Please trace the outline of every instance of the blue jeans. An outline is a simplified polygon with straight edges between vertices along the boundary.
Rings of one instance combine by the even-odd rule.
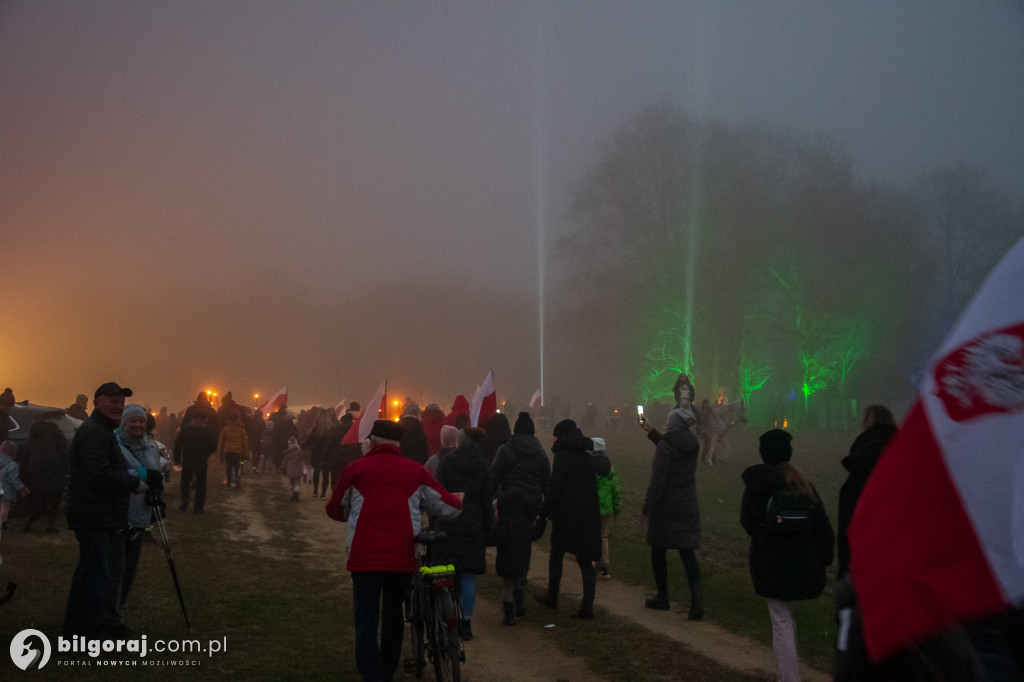
[[[63,627],[63,636],[81,635],[92,638],[102,636],[105,631],[123,625],[119,607],[121,583],[125,565],[125,535],[122,529],[76,529],[75,534],[79,544],[79,561],[71,581]]]
[[[403,604],[407,596],[410,575],[404,573],[382,572],[353,572],[352,576],[357,668],[366,682],[382,682],[392,679],[398,667],[404,635],[404,621]]]

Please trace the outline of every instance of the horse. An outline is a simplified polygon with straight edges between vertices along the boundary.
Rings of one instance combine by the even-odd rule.
[[[738,423],[746,423],[745,408],[743,401],[728,403],[715,406],[711,409],[710,418],[704,418],[704,413],[698,428],[698,434],[704,461],[709,466],[715,463],[716,458],[727,456],[729,447],[727,439],[728,431]]]

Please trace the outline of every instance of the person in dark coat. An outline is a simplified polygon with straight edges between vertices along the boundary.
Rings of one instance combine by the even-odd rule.
[[[445,414],[438,404],[434,403],[430,403],[424,409],[420,416],[428,446],[428,457],[436,454],[441,450],[440,432],[445,423]]]
[[[204,512],[207,478],[208,458],[217,450],[218,438],[215,428],[211,428],[206,418],[195,417],[183,424],[173,446],[174,462],[182,467],[180,484],[181,496],[180,511],[185,512],[190,504],[192,483],[195,482],[195,496],[193,508],[196,515]]]
[[[696,489],[696,472],[699,450],[698,441],[690,429],[696,423],[691,411],[677,408],[669,414],[666,431],[658,441],[652,465],[652,473],[643,505],[643,515],[648,519],[647,542],[651,548],[651,562],[657,590],[656,596],[645,601],[646,608],[669,610],[667,579],[667,553],[671,548],[678,551],[686,570],[691,599],[688,617],[692,620],[701,620],[704,612],[700,566],[695,550],[700,547],[700,513]]]
[[[873,405],[865,409],[862,421],[862,430],[850,447],[849,454],[841,460],[842,466],[850,473],[840,490],[837,523],[837,579],[842,578],[849,573],[850,559],[847,531],[857,502],[871,473],[885,448],[899,430],[892,414],[885,406]]]
[[[28,519],[23,527],[23,532],[30,532],[33,524],[45,513],[47,514],[47,532],[57,532],[56,520],[62,498],[66,485],[68,442],[52,414],[45,419],[37,422],[30,427],[27,446],[28,454],[27,479],[31,490]]]
[[[505,443],[512,434],[508,419],[505,414],[498,412],[488,419],[487,422],[481,425],[487,436],[481,444],[481,449],[488,462],[493,462],[497,452],[501,445]]]
[[[792,450],[790,433],[774,428],[759,437],[759,450],[763,463],[748,467],[741,475],[746,487],[741,502],[740,522],[750,537],[749,566],[755,593],[767,599],[773,632],[773,648],[780,682],[799,681],[799,663],[796,650],[796,631],[789,601],[815,599],[822,594],[826,581],[826,567],[833,562],[835,536],[824,507],[814,487],[790,462]],[[773,495],[784,489],[792,490],[807,501],[811,514],[806,530],[796,534],[782,535],[770,533],[765,524],[768,505]]]
[[[398,423],[404,434],[400,445],[400,449],[404,457],[421,464],[425,464],[430,455],[423,424],[420,419],[420,409],[416,402],[409,400],[403,410],[403,415],[399,418]]]
[[[528,412],[520,412],[516,421],[512,434],[498,449],[491,466],[491,476],[496,489],[499,506],[504,495],[514,493],[518,496],[523,514],[524,532],[529,536],[543,498],[543,492],[552,471],[547,454],[535,436],[535,425]],[[513,599],[518,617],[524,614],[523,588],[526,583],[531,555],[531,546],[527,545],[526,566],[513,589]]]
[[[253,474],[259,470],[262,451],[261,443],[266,424],[263,412],[257,408],[253,412],[246,420],[246,425],[250,450],[250,457]]]
[[[131,493],[144,493],[148,488],[144,480],[145,471],[131,471],[114,436],[125,407],[125,398],[132,395],[132,391],[113,382],[101,384],[94,394],[94,410],[76,431],[69,449],[68,462],[67,521],[79,544],[79,561],[71,581],[63,625],[63,637],[78,635],[91,638],[122,638],[127,632],[120,613],[119,596],[125,562],[125,531],[129,525],[129,500]]]
[[[461,433],[459,446],[440,460],[437,471],[437,479],[444,488],[453,493],[464,493],[461,514],[454,519],[438,521],[438,528],[446,533],[446,539],[431,546],[430,556],[433,563],[454,565],[459,579],[463,620],[460,624],[460,636],[467,641],[472,639],[471,619],[474,611],[476,592],[476,576],[486,571],[486,547],[493,516],[491,502],[493,490],[490,477],[489,463],[484,457],[479,444],[486,435],[481,429],[469,427]]]
[[[523,582],[528,571],[531,553],[531,521],[524,511],[522,494],[518,490],[512,489],[498,496],[496,502],[497,517],[490,534],[489,544],[496,547],[495,571],[503,580],[503,591],[504,625],[514,625],[516,621],[516,593],[521,597]]]
[[[551,608],[556,608],[562,572],[562,564],[565,553],[573,554],[581,571],[583,586],[583,599],[575,616],[582,619],[592,619],[594,615],[593,607],[596,590],[596,570],[593,563],[601,558],[600,511],[596,475],[607,475],[612,465],[605,454],[591,453],[594,448],[592,440],[584,435],[572,419],[565,419],[555,424],[553,449],[554,457],[552,471],[538,515],[539,520],[551,519],[551,527],[548,588],[535,596],[539,602]]]

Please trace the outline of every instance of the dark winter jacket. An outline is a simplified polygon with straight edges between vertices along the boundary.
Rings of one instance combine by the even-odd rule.
[[[218,437],[215,431],[206,426],[200,426],[191,421],[183,425],[175,441],[173,448],[173,456],[175,463],[187,468],[201,468],[206,466],[208,457],[218,448]]]
[[[70,530],[128,528],[129,496],[139,486],[139,479],[135,473],[130,473],[114,434],[118,424],[95,409],[77,430],[70,446],[68,461],[67,521]]]
[[[52,421],[45,420],[33,423],[29,430],[27,480],[33,493],[40,496],[63,491],[66,485],[68,442],[59,426]]]
[[[551,474],[539,512],[540,516],[552,520],[551,546],[565,551],[583,560],[598,561],[601,556],[600,511],[596,475],[606,475],[610,469],[610,461],[605,455],[591,455],[589,451],[593,450],[593,441],[583,435],[579,429],[574,429],[556,440],[552,447],[554,458]]]
[[[525,577],[528,572],[532,549],[531,537],[532,519],[527,517],[524,513],[521,493],[513,490],[499,495],[497,503],[498,516],[491,530],[489,544],[496,546],[495,567],[498,577],[513,578]]]
[[[769,500],[776,491],[786,487],[784,468],[779,465],[762,463],[747,468],[741,476],[746,485],[741,504],[741,524],[751,538],[749,553],[749,565],[755,593],[762,597],[786,601],[818,598],[823,591],[826,581],[826,566],[830,565],[834,556],[834,532],[818,495],[814,490],[814,512],[811,531],[806,536],[784,537],[769,535],[764,529],[763,524]]]
[[[480,426],[486,431],[487,435],[481,444],[481,448],[485,457],[489,463],[493,461],[500,446],[505,443],[512,434],[508,419],[504,414],[499,412],[492,416],[486,423]]]
[[[420,464],[424,464],[429,457],[428,446],[423,424],[418,418],[411,416],[404,416],[399,419],[398,423],[402,430],[402,436],[400,450],[405,457]]]
[[[850,561],[849,546],[847,532],[856,504],[872,471],[886,446],[898,430],[894,427],[876,423],[857,436],[850,448],[849,455],[842,459],[842,464],[849,472],[849,476],[840,490],[837,522],[838,554],[838,579],[849,573]]]
[[[460,571],[471,571],[478,574],[484,573],[486,568],[486,546],[493,516],[491,504],[493,489],[490,481],[489,466],[480,449],[479,444],[468,438],[464,443],[440,460],[437,472],[437,479],[445,489],[451,492],[463,492],[462,513],[454,519],[440,521],[436,527],[446,532],[448,538],[431,546],[430,557],[432,562],[442,564],[452,564]]]
[[[647,543],[653,547],[665,549],[697,549],[700,545],[700,513],[696,488],[696,472],[699,448],[697,439],[689,429],[673,429],[666,432],[659,440],[652,463],[652,472],[643,506],[643,513],[648,516]]]
[[[527,434],[512,434],[498,450],[491,465],[491,476],[500,494],[505,491],[516,490],[521,494],[524,513],[531,523],[543,498],[544,489],[547,484],[551,471],[551,466],[547,455],[540,443],[534,436]]]
[[[440,435],[440,431],[445,421],[445,413],[438,407],[428,405],[423,411],[420,416],[428,446],[428,456],[432,456],[441,450]]]

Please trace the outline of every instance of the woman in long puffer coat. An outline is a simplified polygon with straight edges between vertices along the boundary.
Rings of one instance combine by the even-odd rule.
[[[550,608],[556,608],[562,572],[562,563],[565,553],[573,554],[581,571],[583,586],[583,597],[576,617],[591,620],[594,616],[593,606],[596,589],[596,570],[593,563],[601,559],[600,508],[597,486],[596,475],[607,475],[612,465],[605,454],[592,454],[594,446],[590,438],[584,436],[573,420],[566,419],[556,424],[553,433],[556,439],[552,447],[554,458],[551,476],[538,515],[543,519],[550,517],[552,525],[549,560],[547,590],[536,595],[537,600]]]
[[[669,610],[669,603],[667,586],[667,552],[672,549],[677,550],[685,567],[691,598],[688,616],[690,620],[700,620],[704,613],[700,565],[695,551],[700,545],[700,513],[696,489],[696,472],[699,448],[698,441],[690,429],[696,423],[692,411],[677,408],[669,414],[666,432],[658,439],[652,466],[652,473],[643,505],[643,514],[648,518],[647,541],[651,548],[651,562],[657,590],[656,596],[645,601],[646,608]]]
[[[460,625],[460,636],[467,641],[472,638],[471,619],[474,611],[476,592],[476,576],[486,571],[486,549],[493,516],[491,501],[493,491],[489,470],[489,463],[480,449],[480,443],[486,435],[481,429],[467,427],[460,435],[460,445],[441,459],[437,471],[437,479],[449,492],[463,492],[462,513],[455,518],[438,522],[437,527],[446,533],[446,539],[431,546],[430,559],[432,563],[454,565],[459,579],[463,619]]]

